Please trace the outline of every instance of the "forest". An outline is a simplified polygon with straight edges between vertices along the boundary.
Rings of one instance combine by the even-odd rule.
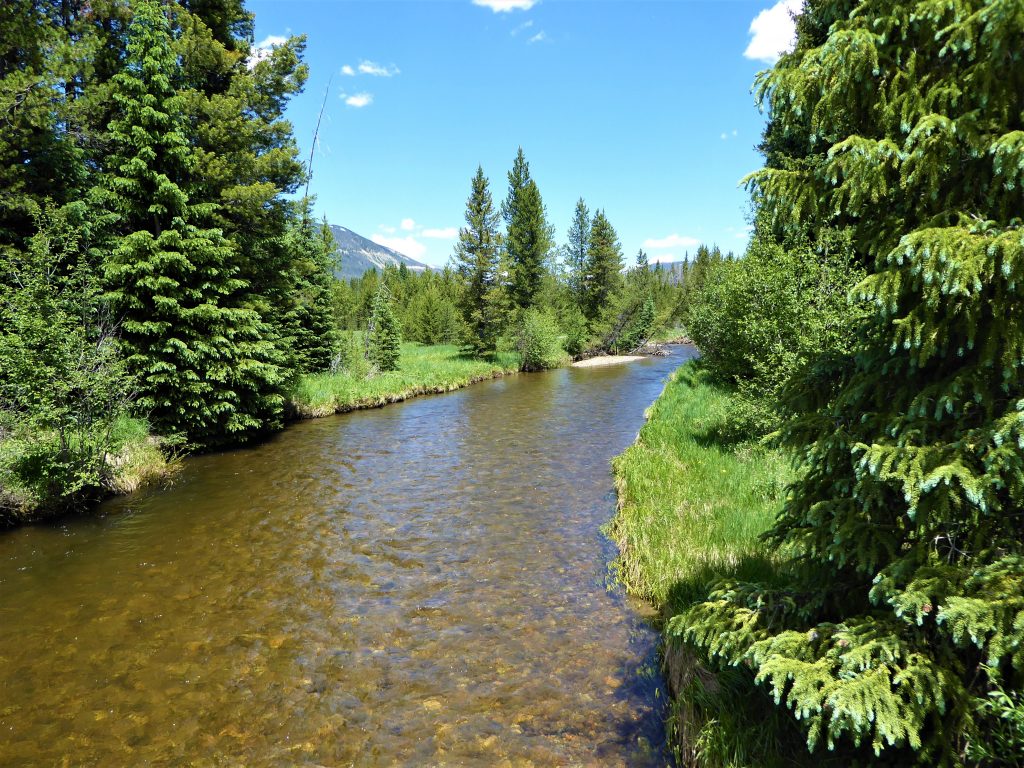
[[[642,250],[627,271],[617,233],[603,210],[592,212],[579,200],[565,244],[557,245],[545,205],[521,147],[508,174],[508,193],[497,204],[481,168],[471,180],[463,227],[449,267],[420,274],[393,268],[345,282],[332,278],[336,247],[326,222],[312,219],[308,169],[284,111],[307,80],[303,36],[294,36],[263,57],[252,54],[253,17],[238,0],[169,3],[17,0],[0,9],[0,175],[0,521],[15,523],[88,507],[109,492],[131,490],[164,472],[168,458],[252,442],[281,429],[288,418],[324,409],[301,399],[327,375],[367,381],[401,366],[402,341],[456,346],[460,358],[504,361],[500,366],[536,370],[599,352],[633,350],[680,318],[688,263],[674,270],[651,269]],[[700,274],[722,254],[702,247],[691,271]]]

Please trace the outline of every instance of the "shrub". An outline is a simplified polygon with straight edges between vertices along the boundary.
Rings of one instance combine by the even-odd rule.
[[[523,314],[516,328],[514,345],[522,360],[521,366],[524,371],[541,370],[556,367],[560,364],[565,355],[559,342],[559,330],[556,320],[549,312],[535,309],[526,309]]]

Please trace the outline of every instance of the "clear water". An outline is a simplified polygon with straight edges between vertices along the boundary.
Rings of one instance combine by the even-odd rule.
[[[662,686],[655,654],[657,636],[607,576],[614,549],[599,533],[616,504],[608,461],[631,442],[668,374],[692,353],[678,347],[671,356],[627,365],[517,376],[377,410],[300,423],[259,447],[191,459],[171,489],[146,492],[105,503],[98,517],[0,534],[0,764],[177,765],[665,765]]]

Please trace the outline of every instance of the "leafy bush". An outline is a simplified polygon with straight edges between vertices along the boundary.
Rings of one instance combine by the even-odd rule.
[[[556,320],[550,312],[533,309],[526,309],[523,314],[516,328],[514,345],[522,359],[522,370],[527,371],[540,370],[557,367],[565,356],[560,344],[560,334]]]
[[[690,297],[687,321],[688,332],[700,349],[705,366],[715,376],[738,386],[737,406],[725,429],[737,438],[762,435],[776,429],[785,413],[780,394],[795,372],[820,355],[845,352],[864,312],[851,304],[847,295],[863,274],[852,265],[853,252],[847,235],[832,229],[821,233],[814,244],[802,238],[786,248],[761,235],[756,235],[743,259],[710,263],[702,289]]]

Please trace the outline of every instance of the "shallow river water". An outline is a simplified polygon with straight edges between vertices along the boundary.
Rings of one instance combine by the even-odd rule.
[[[0,764],[5,765],[664,765],[663,692],[655,654],[656,635],[607,577],[614,548],[599,532],[616,505],[608,461],[631,442],[670,371],[693,353],[677,347],[671,356],[624,365],[516,376],[394,406],[297,424],[258,447],[190,459],[171,489],[145,492],[103,504],[100,516],[0,534]]]

